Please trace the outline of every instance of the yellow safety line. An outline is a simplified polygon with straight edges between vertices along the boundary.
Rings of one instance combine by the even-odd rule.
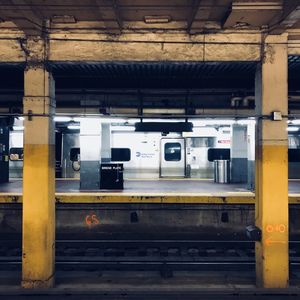
[[[254,194],[248,193],[238,195],[204,194],[199,195],[195,194],[183,194],[179,195],[173,194],[146,194],[142,195],[136,194],[120,194],[116,195],[112,193],[56,193],[56,203],[130,203],[161,203],[172,204],[170,203],[179,204],[255,204],[255,199]],[[19,193],[2,193],[0,196],[0,203],[22,203],[22,195]],[[289,204],[300,204],[300,194],[291,194],[289,197]]]

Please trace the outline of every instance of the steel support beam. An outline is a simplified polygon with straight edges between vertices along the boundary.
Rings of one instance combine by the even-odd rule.
[[[289,278],[288,251],[288,146],[287,125],[288,103],[288,82],[287,72],[288,68],[287,59],[287,35],[267,36],[264,48],[264,58],[257,71],[256,78],[256,103],[257,115],[261,116],[258,120],[257,130],[256,153],[256,224],[262,231],[262,240],[256,243],[256,263],[257,285],[261,287],[270,288],[287,288]],[[283,116],[282,120],[273,120],[271,116],[273,112],[280,112]]]
[[[25,127],[24,134],[24,158],[23,181],[23,244],[22,267],[22,286],[25,288],[45,288],[53,286],[54,281],[55,245],[55,139],[53,115],[55,111],[54,88],[54,81],[51,74],[41,65],[27,66],[24,77],[24,113],[28,115],[25,119],[24,123]]]

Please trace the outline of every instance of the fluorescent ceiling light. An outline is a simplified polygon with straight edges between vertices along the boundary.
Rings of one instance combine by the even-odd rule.
[[[68,125],[67,128],[71,130],[80,130],[80,126],[79,125],[71,124],[73,125]]]
[[[16,131],[20,131],[24,130],[24,126],[13,126],[13,130]]]
[[[250,1],[246,2],[236,2],[232,4],[232,10],[252,10],[256,11],[263,10],[282,10],[283,8],[283,6],[277,1],[263,1],[265,2],[259,1],[248,2]]]
[[[70,122],[72,120],[71,117],[63,116],[55,116],[54,119],[55,122]]]
[[[123,131],[127,132],[125,131],[131,131],[129,132],[135,131],[135,126],[112,126],[112,131]]]
[[[253,124],[253,125],[257,122],[254,120],[238,120],[236,123],[240,125],[249,125]]]
[[[157,15],[154,15],[150,16],[145,16],[144,18],[144,22],[148,24],[154,24],[169,23],[171,20],[171,16],[166,15],[162,16]]]
[[[131,123],[138,122],[141,120],[137,118],[127,118],[129,119],[124,118],[110,117],[106,117],[98,116],[97,118],[99,122],[104,123]],[[81,122],[85,120],[91,120],[96,118],[90,117],[75,117],[71,119],[73,120],[72,121],[80,123]]]
[[[295,132],[299,130],[299,127],[288,127],[287,130],[289,132]]]
[[[100,117],[100,119],[98,119],[102,122],[109,123],[126,123],[127,121],[126,119],[122,118],[118,118],[104,117]]]
[[[69,23],[73,24],[77,22],[74,16],[70,15],[56,15],[52,17],[51,20],[52,23],[57,24],[61,23],[62,24],[71,24]]]
[[[80,122],[85,118],[82,117],[75,117],[71,119],[75,122],[81,123]]]
[[[211,125],[228,126],[233,124],[236,122],[233,120],[225,120],[203,119],[201,120],[191,120],[194,126],[196,127],[207,126]]]
[[[289,124],[298,125],[300,125],[300,120],[299,119],[297,120],[292,120],[288,121]]]

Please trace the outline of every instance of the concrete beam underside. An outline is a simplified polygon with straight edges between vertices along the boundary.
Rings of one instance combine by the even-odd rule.
[[[156,34],[152,33],[138,34],[125,34],[115,37],[104,35],[89,34],[86,39],[82,35],[70,34],[66,33],[64,34],[51,34],[48,38],[49,44],[46,49],[47,53],[47,61],[58,62],[89,62],[130,61],[181,61],[185,62],[224,61],[259,61],[261,57],[261,34],[224,34],[226,33],[189,36],[186,34]],[[25,62],[27,56],[31,56],[31,51],[34,51],[35,44],[31,44],[31,48],[26,47],[27,41],[23,36],[11,38],[7,35],[2,39],[0,31],[0,62],[4,63],[15,62]],[[36,42],[36,49],[40,48],[39,42]]]

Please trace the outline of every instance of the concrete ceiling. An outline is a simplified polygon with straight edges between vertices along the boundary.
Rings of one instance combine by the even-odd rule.
[[[234,62],[180,63],[130,63],[120,62],[108,63],[81,63],[77,64],[49,63],[48,67],[52,70],[56,83],[57,108],[83,107],[104,109],[108,107],[134,108],[139,107],[142,98],[144,108],[184,108],[187,100],[190,108],[221,109],[231,109],[231,98],[236,97],[254,96],[254,79],[257,62]],[[10,110],[22,108],[23,84],[23,78],[24,64],[0,64],[0,108],[6,108]],[[289,94],[293,97],[289,102],[290,109],[300,109],[300,92],[299,88],[300,72],[300,56],[289,56]],[[247,108],[253,108],[254,102],[252,101]]]
[[[40,34],[44,28],[53,30],[64,29],[95,29],[113,33],[119,33],[126,30],[155,30],[159,29],[174,30],[184,30],[193,33],[232,28],[263,29],[267,28],[273,32],[282,32],[287,29],[295,29],[300,28],[300,0],[275,0],[271,1],[263,0],[259,1],[253,0],[137,0],[67,0],[63,1],[57,0],[0,0],[0,17],[2,21],[2,27],[8,26],[8,22],[12,22],[28,34]],[[51,20],[45,28],[45,20]]]

